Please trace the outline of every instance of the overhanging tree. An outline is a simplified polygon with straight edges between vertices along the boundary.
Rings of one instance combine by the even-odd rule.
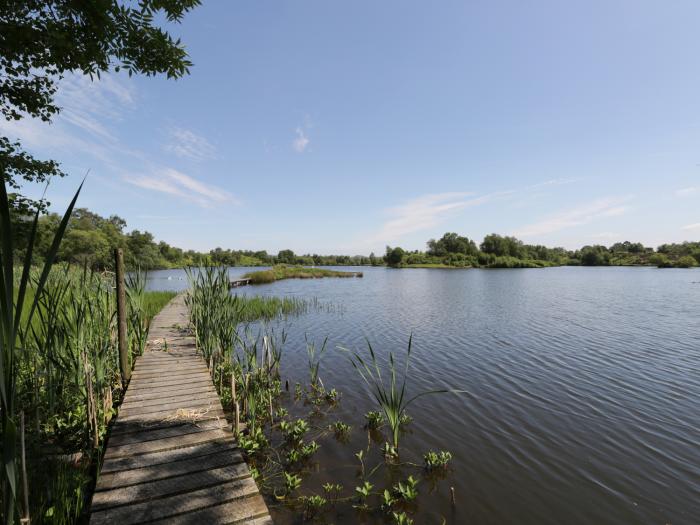
[[[82,73],[94,78],[105,72],[125,70],[128,74],[165,75],[172,79],[188,74],[191,64],[183,45],[155,22],[156,16],[169,22],[179,22],[186,13],[199,4],[201,0],[146,0],[121,2],[114,0],[6,0],[0,4],[0,113],[8,122],[32,117],[49,123],[60,110],[55,101],[60,79],[68,73]],[[0,478],[2,497],[2,521],[7,524],[20,520],[15,503],[17,499],[16,438],[14,387],[16,376],[14,357],[20,343],[17,337],[25,287],[28,279],[38,214],[34,215],[18,298],[14,300],[14,260],[10,206],[27,214],[29,209],[46,207],[45,201],[36,202],[19,195],[22,183],[45,183],[52,177],[66,175],[55,160],[39,160],[24,150],[18,140],[0,135],[0,175],[2,179],[0,206],[0,223],[2,227],[0,293],[2,327],[0,341],[0,390],[3,469]],[[74,198],[52,244],[38,287],[43,285],[75,202]]]
[[[189,72],[191,64],[182,43],[153,22],[156,15],[163,15],[168,22],[179,22],[184,14],[199,4],[201,0],[142,0],[138,2],[119,2],[115,0],[8,0],[0,4],[0,111],[6,120],[14,121],[29,117],[48,122],[61,110],[54,101],[61,77],[69,73],[82,73],[94,78],[105,72],[125,70],[129,74],[166,75],[170,78],[178,78]],[[4,180],[11,191],[19,192],[22,182],[46,183],[51,177],[65,175],[55,160],[38,160],[25,151],[18,140],[0,135],[0,166]],[[35,202],[18,195],[12,201],[15,207],[26,209],[44,202]]]

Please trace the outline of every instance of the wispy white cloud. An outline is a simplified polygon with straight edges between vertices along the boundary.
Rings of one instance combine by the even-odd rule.
[[[686,231],[691,231],[700,230],[700,223],[692,223],[694,224],[689,224],[682,227],[681,230]]]
[[[88,76],[74,74],[61,80],[56,102],[61,109],[50,124],[28,117],[18,121],[0,121],[0,131],[12,139],[18,138],[26,147],[36,150],[57,150],[61,153],[67,152],[83,155],[91,159],[96,159],[103,164],[113,165],[118,157],[125,155],[132,156],[136,153],[118,140],[111,130],[135,104],[134,88],[128,81],[111,75],[104,75],[91,81]]]
[[[94,138],[100,138],[112,141],[116,140],[109,128],[111,123],[121,121],[128,110],[134,107],[135,99],[135,92],[132,84],[114,75],[104,75],[99,78],[90,79],[87,75],[74,74],[61,79],[56,101],[61,110],[55,121],[60,124],[67,123]]]
[[[233,195],[219,187],[207,184],[172,168],[160,168],[148,174],[128,175],[123,176],[124,180],[130,184],[146,189],[180,197],[195,203],[203,207],[209,207],[216,204],[228,203],[235,204],[239,203]]]
[[[688,188],[683,188],[678,190],[675,192],[676,196],[681,197],[685,197],[699,193],[700,193],[700,187],[686,187]]]
[[[608,197],[595,200],[591,202],[572,209],[555,214],[541,221],[528,225],[513,232],[513,235],[521,237],[528,237],[542,235],[552,233],[573,227],[588,224],[602,218],[606,218],[623,215],[630,209],[625,203],[629,201],[631,197]]]
[[[497,197],[511,194],[513,192],[501,192],[478,196],[470,192],[448,192],[435,194],[427,194],[408,201],[401,205],[389,208],[385,212],[389,217],[376,234],[370,236],[366,240],[367,244],[384,243],[392,243],[398,241],[401,237],[415,232],[429,229],[435,227],[454,214],[466,208],[480,205],[490,201]]]
[[[188,158],[192,160],[201,161],[214,158],[216,155],[216,148],[204,137],[189,130],[177,127],[173,127],[169,131],[170,142],[164,146],[165,150],[170,152],[181,158]]]
[[[305,128],[298,126],[295,131],[296,136],[292,143],[293,149],[299,153],[302,153],[306,150],[310,143],[310,140],[307,135]]]

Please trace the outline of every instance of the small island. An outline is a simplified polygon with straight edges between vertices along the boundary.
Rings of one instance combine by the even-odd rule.
[[[334,277],[342,278],[359,277],[363,277],[363,272],[355,272],[341,271],[301,266],[277,265],[270,269],[246,273],[242,279],[248,279],[250,284],[264,284],[285,279],[304,279]]]

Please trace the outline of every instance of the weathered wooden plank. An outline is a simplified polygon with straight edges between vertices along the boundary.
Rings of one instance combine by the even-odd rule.
[[[155,440],[117,446],[109,446],[105,454],[105,460],[114,458],[160,451],[164,451],[176,448],[180,448],[195,444],[198,444],[225,438],[232,438],[231,434],[221,429],[213,429],[199,432]]]
[[[186,387],[179,383],[171,385],[156,386],[141,388],[136,388],[133,390],[128,390],[125,399],[130,396],[136,396],[147,395],[155,393],[166,393],[172,391],[182,391],[200,388],[205,385],[214,388],[210,378],[207,376],[206,378],[188,383]]]
[[[200,390],[209,390],[212,392],[216,392],[211,381],[202,381],[203,384],[199,385],[195,384],[190,386],[185,390],[175,387],[170,387],[149,389],[139,392],[135,390],[132,392],[127,391],[126,395],[124,397],[124,403],[128,399],[131,401],[145,400],[164,395],[178,395],[178,392],[183,394],[189,392],[196,392]]]
[[[168,408],[164,408],[133,415],[126,413],[120,418],[122,422],[140,421],[145,422],[156,420],[177,420],[181,419],[188,420],[193,420],[211,413],[218,413],[222,412],[220,402],[218,405],[208,400],[199,401],[194,400],[188,403],[173,403]]]
[[[159,403],[150,403],[146,404],[138,403],[131,404],[120,409],[120,413],[126,417],[141,414],[146,414],[159,411],[169,410],[176,410],[187,407],[200,406],[205,406],[210,407],[221,406],[219,397],[210,392],[198,396],[192,395],[173,399],[169,396],[164,396]]]
[[[208,470],[190,472],[182,475],[118,488],[112,490],[96,492],[93,497],[92,507],[94,511],[131,504],[163,497],[186,493],[236,480],[240,480],[250,476],[249,470],[246,464],[240,462]]]
[[[120,446],[142,442],[167,438],[202,432],[209,430],[220,428],[227,428],[231,425],[225,420],[217,419],[212,419],[196,423],[187,423],[163,428],[153,429],[141,429],[141,431],[115,435],[109,438],[109,446]]]
[[[101,469],[101,474],[107,474],[127,470],[132,470],[170,463],[190,458],[195,458],[212,454],[227,454],[238,449],[236,444],[227,438],[217,440],[175,449],[133,456],[129,456],[118,458],[105,459]]]
[[[95,525],[110,524],[128,525],[172,517],[226,502],[232,502],[250,496],[257,495],[257,487],[253,479],[249,477],[240,480],[222,484],[191,492],[184,496],[178,495],[94,512],[91,517],[91,523]]]
[[[195,425],[200,426],[205,422],[213,420],[225,420],[225,412],[216,410],[218,411],[195,414],[196,413],[185,414],[184,412],[177,417],[172,417],[168,419],[160,419],[125,421],[116,420],[110,433],[110,437],[112,436],[139,433],[146,431],[152,431],[185,425]]]
[[[133,399],[125,400],[121,405],[120,410],[128,410],[136,408],[141,408],[156,405],[161,405],[164,403],[170,403],[184,401],[188,399],[203,399],[208,398],[218,400],[218,396],[216,392],[213,388],[201,388],[185,391],[187,392],[175,391],[171,394],[162,394],[148,398]]]
[[[243,457],[237,449],[233,448],[227,453],[217,452],[204,456],[190,457],[185,455],[186,459],[153,466],[104,474],[100,476],[95,491],[109,490],[158,480],[216,468],[243,462]]]
[[[136,366],[141,366],[166,362],[177,361],[187,362],[192,361],[196,361],[199,357],[195,352],[185,355],[177,355],[182,352],[183,347],[190,347],[194,348],[195,346],[190,337],[175,338],[166,339],[174,344],[178,343],[177,348],[175,348],[173,352],[157,351],[148,351],[141,356]]]
[[[261,496],[253,496],[214,506],[162,520],[155,521],[154,523],[166,523],[180,525],[197,525],[201,524],[214,525],[225,524],[248,525],[271,525],[272,521],[267,512],[267,508]]]
[[[132,379],[138,378],[143,379],[180,376],[185,375],[191,375],[195,374],[208,373],[208,370],[201,361],[199,364],[195,365],[184,366],[179,364],[173,364],[167,365],[157,368],[145,370],[141,369],[132,373]]]
[[[164,378],[163,380],[155,381],[140,381],[133,386],[135,391],[149,390],[155,388],[174,386],[184,387],[191,384],[205,382],[207,380],[211,381],[208,375],[200,375],[184,380],[172,379]]]
[[[91,524],[116,523],[123,525],[156,521],[160,523],[234,523],[252,525],[271,525],[267,508],[236,444],[205,363],[196,352],[193,338],[182,329],[189,321],[182,296],[178,296],[152,321],[146,353],[138,358],[118,416],[111,429],[91,508]]]

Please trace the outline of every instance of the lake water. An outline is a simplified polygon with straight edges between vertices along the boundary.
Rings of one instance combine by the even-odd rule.
[[[432,488],[426,481],[419,485],[421,496],[414,516],[416,524],[448,523],[601,524],[639,523],[680,525],[700,523],[700,270],[660,270],[648,268],[560,268],[524,270],[458,270],[365,268],[363,279],[286,280],[263,286],[239,288],[237,293],[315,298],[334,308],[318,308],[284,322],[289,335],[283,359],[283,373],[293,381],[308,381],[304,335],[319,342],[327,335],[330,343],[319,372],[325,385],[342,391],[342,401],[334,417],[354,425],[350,444],[321,443],[314,482],[341,479],[350,493],[358,466],[352,455],[368,442],[361,414],[374,407],[365,387],[338,345],[364,351],[367,339],[384,359],[391,350],[403,359],[409,333],[415,337],[410,373],[410,392],[439,388],[460,389],[465,393],[423,397],[409,409],[414,420],[401,445],[419,455],[427,449],[448,449],[454,457],[449,474]],[[151,272],[148,285],[154,289],[184,289],[187,283],[181,270]],[[333,523],[357,523],[361,520],[350,511],[334,518]],[[454,487],[457,506],[449,504],[449,486]],[[383,522],[376,516],[361,518],[370,524]],[[248,269],[231,268],[232,277]],[[374,484],[383,489],[382,478]]]

